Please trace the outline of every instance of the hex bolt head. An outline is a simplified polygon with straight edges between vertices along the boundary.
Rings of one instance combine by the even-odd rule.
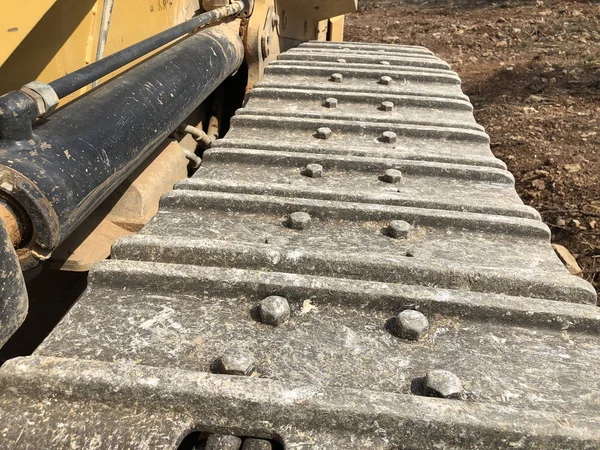
[[[330,138],[332,134],[332,130],[330,128],[326,127],[322,127],[317,129],[316,137],[319,139],[323,139],[326,140]]]
[[[387,169],[381,177],[381,180],[388,183],[397,183],[401,181],[403,176],[401,171],[396,169]]]
[[[303,172],[304,175],[308,177],[314,178],[318,178],[322,177],[323,173],[323,166],[319,164],[308,164]]]
[[[389,223],[385,231],[387,235],[395,239],[402,239],[407,237],[412,227],[408,222],[401,220],[393,220],[389,222]]]
[[[395,331],[398,337],[411,340],[419,340],[429,331],[429,322],[426,316],[420,312],[415,310],[404,310],[397,316],[395,324]]]
[[[390,64],[390,62],[385,60],[380,61],[380,64],[383,65],[389,66]]]
[[[331,74],[330,81],[334,82],[341,83],[343,79],[343,75],[338,73]]]
[[[253,353],[243,350],[230,350],[226,352],[217,360],[215,365],[217,373],[221,374],[243,376],[249,376],[255,371],[255,359]]]
[[[311,217],[308,213],[304,212],[294,212],[287,218],[286,224],[289,228],[299,230],[304,230],[309,228],[311,221]]]
[[[462,391],[462,385],[460,379],[454,374],[445,370],[432,370],[426,374],[423,389],[424,387],[424,394],[431,397],[452,398],[460,398]]]
[[[380,141],[384,143],[389,143],[391,144],[396,143],[397,139],[397,134],[394,132],[390,131],[386,131],[382,133],[380,140]]]
[[[337,108],[338,104],[338,99],[334,98],[327,98],[324,103],[323,105],[328,108]]]
[[[390,112],[394,110],[394,103],[389,101],[383,101],[380,106],[380,110],[387,112]]]
[[[205,450],[239,450],[242,445],[242,439],[236,436],[231,435],[227,435],[211,434],[207,439],[205,446]]]
[[[379,81],[379,84],[384,85],[390,85],[392,82],[392,78],[388,76],[382,76]]]
[[[269,441],[261,439],[249,438],[245,438],[244,442],[241,450],[272,450],[272,445]]]
[[[286,298],[278,296],[269,296],[260,302],[258,306],[258,310],[261,322],[267,324],[277,326],[284,324],[290,317],[290,307]]]

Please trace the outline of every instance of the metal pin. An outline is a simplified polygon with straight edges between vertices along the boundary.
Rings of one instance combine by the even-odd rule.
[[[334,98],[327,98],[324,103],[324,106],[328,108],[337,108],[338,104],[338,99]]]
[[[385,85],[390,85],[392,82],[392,78],[388,76],[382,76],[379,81],[380,84]]]
[[[332,130],[330,128],[326,127],[322,127],[317,130],[316,136],[318,139],[322,139],[326,140],[330,138],[332,134]]]
[[[383,101],[380,106],[380,110],[387,112],[389,112],[393,111],[394,107],[394,103],[389,101]]]
[[[386,143],[396,143],[397,138],[397,134],[395,132],[389,131],[385,131],[387,132],[383,132],[381,138],[380,137],[381,142]]]
[[[292,229],[303,230],[307,229],[310,225],[311,221],[311,217],[308,213],[304,212],[293,212],[288,218],[286,222],[286,226]]]

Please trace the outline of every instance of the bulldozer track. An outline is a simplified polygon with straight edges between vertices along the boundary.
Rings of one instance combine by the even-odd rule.
[[[0,395],[3,448],[31,448],[42,442],[51,448],[175,448],[190,431],[267,439],[289,448],[597,448],[600,443],[600,376],[600,320],[593,288],[581,279],[570,275],[552,251],[549,230],[535,210],[521,203],[504,163],[493,156],[485,130],[475,122],[468,98],[461,92],[459,76],[424,47],[310,42],[284,54],[267,68],[264,80],[253,89],[245,106],[234,116],[229,134],[204,154],[202,169],[162,198],[159,213],[138,235],[124,238],[114,245],[111,259],[93,268],[88,290],[33,356],[11,360],[0,371]],[[399,312],[415,310],[427,318],[430,327],[417,339],[399,335]],[[264,318],[261,301],[274,295],[291,310],[276,326]],[[461,385],[450,395],[430,393],[435,370],[449,371]],[[218,443],[209,448],[240,448]]]

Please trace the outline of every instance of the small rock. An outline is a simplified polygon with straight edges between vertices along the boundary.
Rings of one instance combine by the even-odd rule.
[[[400,40],[400,37],[396,36],[384,36],[382,39],[383,42],[388,43],[394,43]]]
[[[581,170],[581,166],[578,164],[566,164],[564,167],[565,170],[570,173],[575,173],[580,171]]]
[[[532,186],[538,190],[544,190],[546,187],[546,185],[544,181],[540,179],[535,179],[537,180],[532,181]]]
[[[559,258],[572,275],[579,275],[583,272],[576,259],[569,251],[566,247],[556,244],[552,244],[552,247]]]
[[[539,111],[532,107],[524,107],[523,110],[526,115],[537,114]]]
[[[424,383],[424,394],[431,397],[452,398],[459,398],[462,392],[462,385],[460,380],[457,376],[450,372],[445,370],[434,370],[427,373]]]

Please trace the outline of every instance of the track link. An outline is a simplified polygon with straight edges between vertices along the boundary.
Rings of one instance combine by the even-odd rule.
[[[522,204],[515,191],[513,177],[490,150],[488,136],[474,120],[471,105],[460,89],[460,79],[446,64],[422,47],[312,42],[281,55],[233,119],[230,133],[204,154],[203,168],[162,199],[160,212],[138,235],[121,239],[113,248],[112,259],[94,267],[88,290],[33,356],[9,361],[0,371],[0,416],[6,448],[33,448],[39,441],[52,448],[175,448],[190,431],[272,439],[288,449],[397,448],[597,448],[600,444],[600,376],[600,316],[593,287],[568,273],[550,248],[550,233],[535,210]],[[451,399],[430,397],[425,376],[439,369],[454,373],[463,387]],[[417,341],[399,337],[397,314],[406,309],[419,311],[429,320],[429,331]],[[277,327],[261,322],[260,302],[270,296],[285,298],[291,309],[289,321]]]

